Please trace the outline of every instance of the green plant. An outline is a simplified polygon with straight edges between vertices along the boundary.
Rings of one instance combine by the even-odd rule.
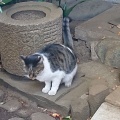
[[[63,12],[63,17],[68,17],[71,12],[74,8],[75,7],[79,4],[83,3],[84,2],[89,0],[83,0],[81,1],[80,1],[71,7],[68,7],[65,1],[65,4],[63,6],[59,6],[62,8]],[[58,0],[60,1],[62,0]]]
[[[13,0],[0,0],[0,11],[2,14],[2,6],[12,1]]]
[[[61,0],[55,0],[59,2],[58,5],[59,8],[60,6],[63,11],[63,17],[68,17],[70,13],[74,8],[75,7],[79,4],[84,2],[89,0],[79,0],[81,1],[77,0],[79,1],[74,5],[72,7],[68,7],[66,1],[64,5],[61,5]],[[44,2],[52,2],[52,0],[47,0],[49,1],[43,0],[39,0],[37,1]]]

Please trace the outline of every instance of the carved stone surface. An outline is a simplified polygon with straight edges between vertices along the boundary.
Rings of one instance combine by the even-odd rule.
[[[18,3],[4,11],[3,14],[0,14],[0,39],[1,47],[0,45],[1,58],[4,69],[10,73],[21,76],[24,74],[23,67],[23,65],[20,59],[20,55],[28,55],[35,52],[39,50],[47,44],[50,43],[56,42],[60,43],[62,39],[62,10],[53,4],[52,3],[42,2],[25,2],[23,3]],[[25,15],[24,11],[29,11],[27,10],[31,11],[33,10],[34,11],[32,14],[36,11],[41,11],[45,13],[45,17],[41,16],[43,17],[39,19],[26,19],[20,18],[20,17],[23,12],[25,17]],[[19,18],[19,20],[17,20],[11,17],[11,16],[20,11],[22,11],[19,17],[17,14],[17,18]]]

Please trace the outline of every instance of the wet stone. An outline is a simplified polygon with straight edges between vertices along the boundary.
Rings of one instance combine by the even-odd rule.
[[[31,116],[31,120],[56,120],[47,114],[39,112],[35,113],[34,112]]]
[[[10,120],[25,120],[22,118],[15,117],[13,118],[7,119]]]
[[[21,106],[21,103],[16,100],[10,100],[5,103],[6,104],[0,105],[0,107],[1,107],[9,111],[9,112],[13,112],[18,110]]]
[[[1,90],[0,91],[0,102],[2,102],[4,98],[5,93]]]

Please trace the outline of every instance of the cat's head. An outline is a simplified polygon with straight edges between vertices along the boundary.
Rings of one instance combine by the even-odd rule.
[[[26,74],[25,76],[26,76],[31,79],[35,79],[35,78],[37,75],[42,69],[41,65],[43,61],[43,59],[41,55],[37,54],[32,54],[34,55],[24,56],[22,55],[20,56],[24,64],[24,70]]]

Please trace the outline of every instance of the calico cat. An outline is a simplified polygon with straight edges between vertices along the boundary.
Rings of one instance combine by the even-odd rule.
[[[28,75],[26,76],[30,78],[34,78],[37,80],[41,82],[45,82],[45,86],[42,90],[43,93],[47,93],[50,95],[55,95],[57,92],[61,83],[64,83],[67,87],[71,86],[74,75],[75,76],[77,69],[77,59],[75,54],[73,50],[73,42],[72,37],[70,31],[69,24],[69,20],[68,18],[64,18],[63,21],[63,45],[61,44],[50,44],[46,45],[43,49],[31,55],[25,56],[21,56],[21,58],[23,61],[25,65],[27,73]],[[42,67],[38,67],[39,65],[43,65],[43,68],[44,69],[40,70],[39,71],[36,75],[35,71],[35,68],[42,68]]]

